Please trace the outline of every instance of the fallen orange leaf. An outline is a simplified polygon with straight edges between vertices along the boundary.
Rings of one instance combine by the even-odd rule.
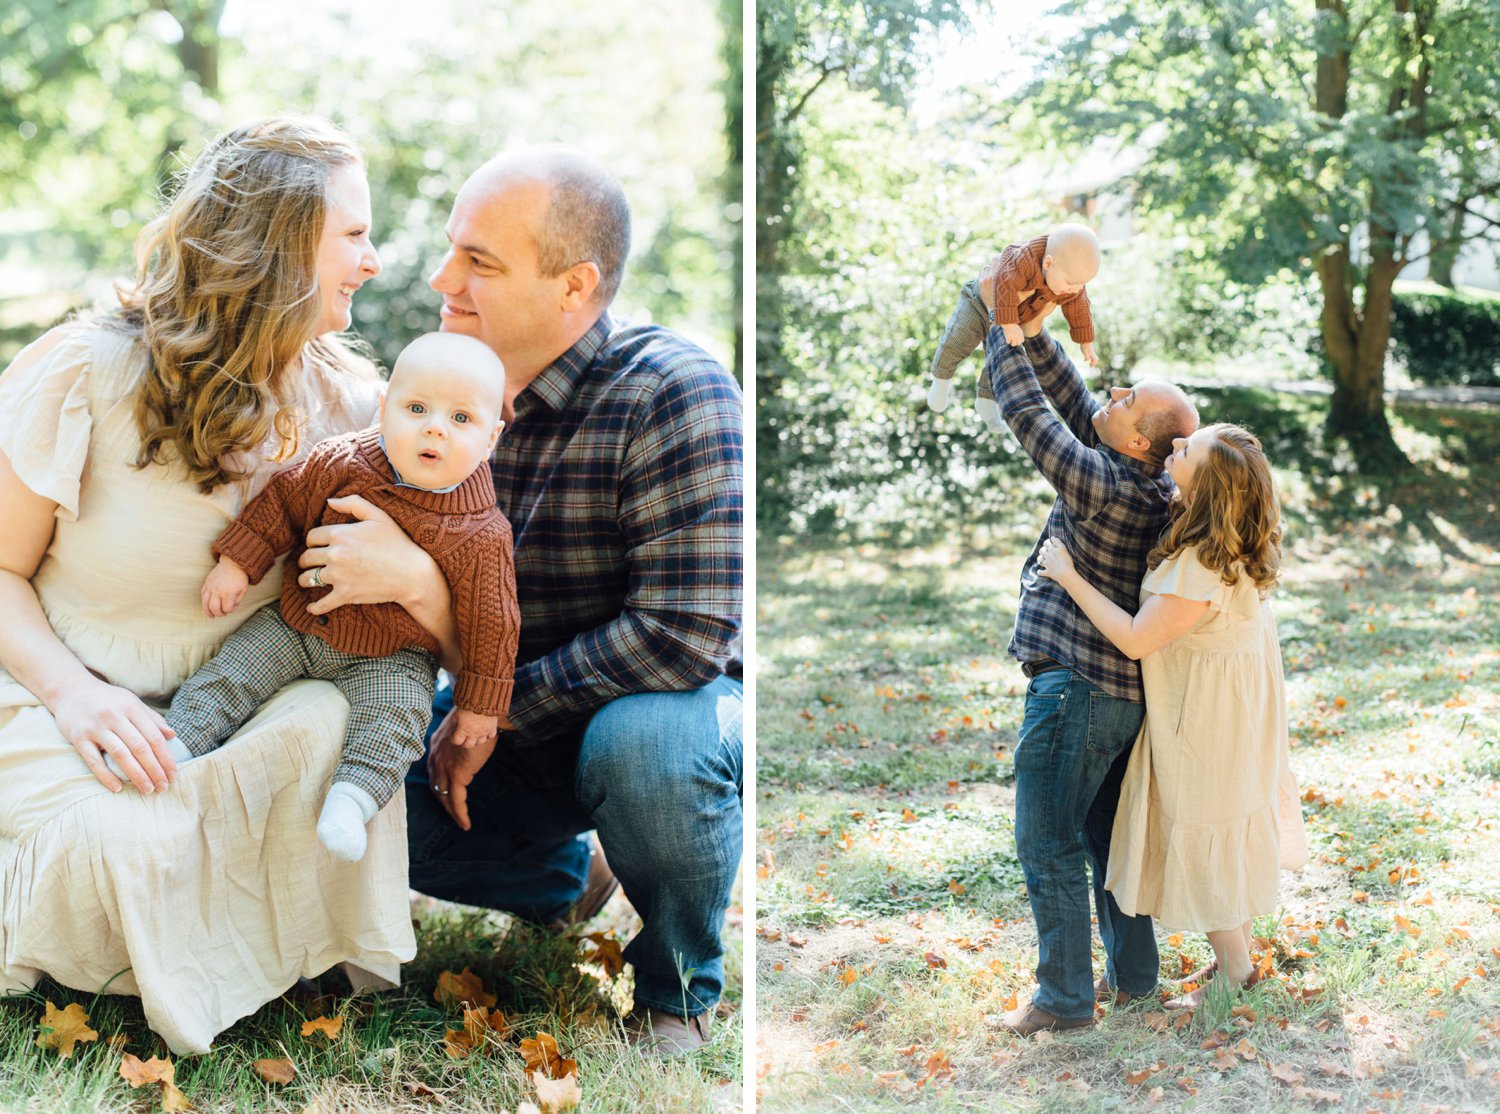
[[[939,954],[934,952],[928,952],[923,956],[929,968],[939,969],[947,967],[947,963],[945,958]]]
[[[44,1049],[56,1049],[62,1059],[70,1059],[77,1043],[97,1041],[99,1034],[88,1026],[88,1015],[80,1004],[72,1003],[60,1011],[50,1000],[45,1002],[45,1008],[36,1045]]]
[[[252,1066],[262,1079],[270,1083],[285,1085],[291,1083],[295,1077],[295,1067],[290,1059],[261,1059],[254,1062]]]
[[[1125,1080],[1128,1085],[1137,1086],[1165,1067],[1165,1062],[1158,1061],[1136,1072],[1126,1071]]]
[[[621,943],[609,933],[597,932],[589,934],[584,938],[595,944],[595,950],[586,957],[588,961],[603,966],[607,978],[613,979],[624,971],[625,964]],[[488,1004],[492,1007],[495,1003],[492,999]],[[475,1002],[479,1005],[486,1004]]]
[[[127,1052],[122,1058],[120,1073],[133,1089],[153,1083],[161,1085],[162,1110],[169,1114],[192,1109],[184,1093],[175,1085],[175,1068],[170,1060],[154,1057],[144,1062]]]
[[[537,1092],[537,1096],[542,1114],[552,1114],[579,1105],[582,1097],[576,1074],[570,1073],[560,1078],[550,1079],[540,1071],[533,1071],[530,1076]]]
[[[520,1052],[524,1059],[528,1073],[541,1073],[553,1079],[561,1079],[578,1071],[576,1061],[564,1058],[561,1054],[555,1038],[545,1032],[538,1032],[536,1038],[523,1040],[520,1045]]]
[[[852,967],[844,967],[841,971],[839,977],[841,982],[846,985],[851,985],[857,981],[857,971]]]
[[[325,1016],[303,1022],[300,1032],[303,1037],[309,1037],[317,1032],[321,1032],[329,1042],[337,1039],[341,1031],[343,1020],[342,1016],[331,1018]]]
[[[463,971],[457,974],[446,970],[439,974],[436,987],[433,994],[434,1000],[446,1006],[462,1003],[467,1003],[474,1006],[492,1007],[496,1005],[497,1000],[496,996],[487,992],[481,979],[471,971],[470,967],[465,967]]]
[[[1298,1072],[1290,1063],[1270,1064],[1269,1070],[1272,1077],[1283,1083],[1293,1086],[1301,1084],[1304,1079],[1303,1073]]]

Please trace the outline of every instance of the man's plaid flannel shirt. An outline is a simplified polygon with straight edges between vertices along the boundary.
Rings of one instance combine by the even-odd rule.
[[[660,326],[619,326],[607,315],[523,390],[490,462],[499,506],[513,527],[521,632],[510,718],[525,744],[578,733],[596,710],[617,697],[636,693],[695,689],[722,675],[737,652],[742,603],[743,409],[739,387],[717,360]]]
[[[1042,475],[1058,493],[1043,532],[1025,563],[1021,578],[1021,599],[1009,652],[1022,663],[1050,657],[1073,670],[1111,696],[1143,704],[1144,700],[1139,666],[1103,636],[1056,581],[1039,576],[1036,555],[1048,535],[1062,540],[1083,576],[1116,604],[1135,615],[1148,553],[1166,526],[1173,483],[1160,467],[1151,467],[1100,444],[1091,417],[1099,409],[1077,369],[1046,332],[1027,340],[1023,349],[1007,344],[999,327],[992,327],[987,338],[986,371],[1005,420]]]

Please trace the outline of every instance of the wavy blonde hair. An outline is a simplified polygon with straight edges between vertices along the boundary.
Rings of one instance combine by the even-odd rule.
[[[297,386],[304,356],[344,369],[358,366],[337,339],[313,337],[319,306],[315,265],[329,205],[330,178],[335,167],[363,164],[358,148],[331,124],[317,119],[282,117],[251,122],[213,140],[187,171],[164,212],[144,228],[136,246],[138,271],[133,286],[117,290],[123,308],[113,316],[117,327],[139,334],[150,354],[149,367],[135,395],[135,417],[142,444],[137,466],[177,459],[202,492],[243,476],[226,462],[227,455],[263,445],[274,434],[280,441],[275,460],[295,454],[302,417]]]
[[[1211,436],[1206,454],[1193,474],[1189,496],[1174,500],[1168,527],[1146,561],[1150,570],[1188,546],[1196,546],[1198,560],[1207,568],[1218,573],[1225,584],[1234,585],[1242,568],[1263,595],[1271,590],[1279,579],[1282,533],[1277,486],[1260,442],[1249,430],[1223,423],[1204,428]]]

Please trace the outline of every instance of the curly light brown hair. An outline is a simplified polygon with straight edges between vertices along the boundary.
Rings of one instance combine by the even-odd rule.
[[[317,119],[281,117],[248,123],[216,138],[191,165],[163,213],[144,228],[136,246],[138,272],[133,286],[117,291],[123,308],[112,316],[113,326],[138,335],[149,350],[149,368],[135,394],[135,416],[142,446],[136,466],[177,460],[202,492],[242,477],[225,457],[278,438],[275,460],[295,455],[301,418],[299,382],[304,357],[353,371],[361,365],[336,338],[312,336],[319,310],[315,263],[329,205],[330,176],[336,167],[363,164],[358,148],[331,124]]]
[[[1189,494],[1173,502],[1169,525],[1146,561],[1150,570],[1188,546],[1196,546],[1198,560],[1207,568],[1218,573],[1226,586],[1235,584],[1242,569],[1264,595],[1279,581],[1282,533],[1277,486],[1260,442],[1249,430],[1223,423],[1205,427],[1204,432],[1211,434],[1208,451],[1194,473]]]

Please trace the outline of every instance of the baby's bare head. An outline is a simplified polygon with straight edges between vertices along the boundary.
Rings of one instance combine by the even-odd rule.
[[[1043,263],[1043,271],[1047,285],[1055,295],[1064,295],[1076,293],[1097,276],[1100,266],[1100,251],[1097,238],[1092,230],[1082,225],[1071,224],[1060,226],[1049,233]]]
[[[504,368],[498,356],[483,342],[460,334],[432,333],[417,338],[402,351],[392,372],[381,411],[381,426],[387,454],[405,482],[431,490],[440,490],[461,482],[487,459],[500,432],[506,382]]]

